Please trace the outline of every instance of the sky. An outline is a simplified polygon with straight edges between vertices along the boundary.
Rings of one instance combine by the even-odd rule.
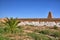
[[[0,18],[8,17],[11,18],[9,17],[17,18],[15,17],[20,18],[47,18],[49,11],[51,11],[54,18],[60,18],[60,0],[0,0]]]

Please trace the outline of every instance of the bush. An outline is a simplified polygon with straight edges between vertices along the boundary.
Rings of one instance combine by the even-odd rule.
[[[28,33],[28,36],[30,36],[34,39],[36,40],[40,40],[39,36],[37,34],[33,33]]]
[[[7,37],[4,37],[0,35],[0,40],[11,40]]]
[[[47,30],[43,30],[38,33],[40,33],[48,35],[54,37],[60,37],[60,32],[58,31]]]
[[[54,28],[55,29],[59,28],[55,25]]]
[[[53,34],[49,35],[55,37],[60,37],[60,32],[56,31],[54,32],[51,33]]]
[[[22,33],[25,32],[21,29],[16,28],[17,29],[13,32],[15,33],[19,33],[17,34]]]
[[[28,33],[28,36],[30,36],[35,40],[56,40],[55,38],[51,39],[53,38],[48,38],[50,37],[43,35],[45,34],[40,34],[32,33]]]
[[[34,32],[40,32],[40,30],[36,29],[35,28]]]
[[[50,30],[46,29],[48,30],[43,30],[38,33],[46,34],[49,34],[50,32]]]
[[[4,33],[4,29],[0,27],[0,34]]]

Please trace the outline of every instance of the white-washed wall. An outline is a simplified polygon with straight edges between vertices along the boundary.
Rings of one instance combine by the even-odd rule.
[[[33,21],[31,22],[26,21],[24,22],[20,22],[18,25],[18,26],[23,25],[29,25],[40,26],[52,26],[52,28],[55,24],[57,27],[60,27],[60,22],[57,23],[53,22],[37,22],[39,21],[35,22]]]

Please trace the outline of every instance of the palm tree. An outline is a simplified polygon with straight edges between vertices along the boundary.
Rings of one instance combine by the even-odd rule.
[[[19,22],[16,17],[15,19],[13,18],[6,18],[6,20],[3,20],[6,22],[2,22],[6,27],[5,26],[5,31],[7,28],[10,32],[11,30],[11,33],[15,33],[14,32],[18,26],[17,26]]]

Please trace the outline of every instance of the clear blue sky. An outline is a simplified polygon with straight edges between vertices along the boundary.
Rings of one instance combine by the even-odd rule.
[[[60,0],[0,0],[0,18],[8,17],[12,17],[16,18],[14,17],[21,18],[46,18],[48,15],[48,13],[50,10],[55,18],[60,18]]]

